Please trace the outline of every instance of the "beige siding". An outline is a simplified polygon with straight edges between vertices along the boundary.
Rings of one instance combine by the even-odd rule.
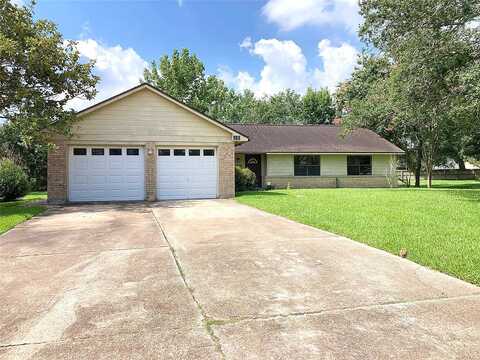
[[[72,131],[74,136],[72,141],[99,142],[122,142],[127,143],[138,142],[143,143],[151,141],[158,143],[173,144],[183,144],[187,143],[194,144],[205,144],[231,142],[231,134],[225,130],[201,118],[147,89],[143,89],[135,93],[97,110],[80,118]]]
[[[347,176],[347,155],[321,155],[321,176]]]
[[[383,176],[388,176],[391,174],[392,170],[391,163],[392,159],[392,155],[373,155],[372,158],[372,175]]]
[[[293,155],[275,154],[268,154],[267,157],[267,173],[266,171],[268,177],[281,176],[293,176],[294,172],[294,168]]]

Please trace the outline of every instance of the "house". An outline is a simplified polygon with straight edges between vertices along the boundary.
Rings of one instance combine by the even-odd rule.
[[[56,136],[51,140],[57,145],[48,154],[48,197],[50,202],[160,200],[169,199],[230,198],[234,196],[234,164],[248,166],[258,174],[259,185],[303,187],[369,186],[396,186],[396,180],[393,170],[395,157],[403,151],[368,130],[359,130],[344,138],[339,137],[340,128],[332,126],[297,126],[225,125],[189,107],[148,84],[142,84],[79,112],[69,137]]]
[[[342,128],[332,125],[283,125],[249,124],[247,125],[231,125],[232,129],[240,132],[249,138],[248,142],[238,145],[235,150],[235,164],[249,168],[256,174],[259,187],[268,185],[279,188],[290,186],[296,188],[347,187],[397,187],[396,158],[405,152],[368,129],[358,129],[347,135],[342,134]]]

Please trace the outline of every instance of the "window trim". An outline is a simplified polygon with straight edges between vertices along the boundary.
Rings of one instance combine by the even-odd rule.
[[[108,156],[123,156],[123,150],[120,146],[120,148],[114,147],[116,148],[109,148],[108,152]],[[111,151],[114,150],[120,150],[120,154],[112,154]]]
[[[171,149],[162,148],[158,148],[157,151],[157,156],[160,157],[165,157],[172,156]],[[160,154],[162,153],[159,153],[164,151],[168,151],[168,154]]]
[[[91,156],[105,156],[105,149],[103,148],[91,148]],[[102,150],[102,154],[94,154],[94,150]]]
[[[140,156],[140,148],[126,148],[126,156]],[[136,154],[131,154],[127,153],[130,151],[129,150],[136,150]]]
[[[182,157],[186,156],[187,152],[187,149],[181,148],[177,149],[173,149],[173,156]],[[178,151],[183,151],[183,154],[176,154],[174,153]]]
[[[75,156],[86,156],[88,155],[88,151],[86,147],[73,147],[72,150],[72,155]],[[75,154],[75,150],[83,150],[86,152],[83,154]]]
[[[371,155],[347,155],[347,176],[373,176],[373,156]],[[368,165],[354,164],[356,165],[349,165],[349,160],[353,158],[358,158],[360,157],[369,158],[370,160],[370,164]],[[357,167],[358,169],[358,174],[350,174],[350,173],[349,169],[353,167]],[[362,174],[361,168],[363,167],[369,167],[369,173],[367,174]]]
[[[293,172],[293,176],[296,177],[320,177],[321,175],[321,156],[319,155],[299,154],[297,155],[293,155],[293,168],[294,166]],[[296,174],[297,166],[295,163],[298,157],[317,157],[318,159],[318,165],[303,165],[303,167],[307,167],[307,174],[303,175],[298,175]],[[318,174],[309,174],[309,169],[313,168],[317,168],[318,166]]]

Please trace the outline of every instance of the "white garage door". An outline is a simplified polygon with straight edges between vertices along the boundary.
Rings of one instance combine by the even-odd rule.
[[[144,200],[145,196],[144,179],[144,156],[143,149],[139,147],[93,147],[71,146],[69,152],[69,201],[111,201]]]
[[[157,197],[159,200],[174,199],[217,198],[217,158],[215,149],[201,148],[159,148],[157,156]]]

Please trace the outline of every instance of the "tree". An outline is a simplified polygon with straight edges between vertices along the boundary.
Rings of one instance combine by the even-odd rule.
[[[33,2],[26,7],[12,5],[9,0],[0,0],[0,118],[4,118],[7,125],[12,125],[15,130],[14,136],[26,144],[31,144],[40,137],[48,131],[67,133],[74,118],[74,111],[66,109],[67,103],[74,98],[92,99],[96,93],[95,86],[99,78],[91,74],[94,62],[80,63],[80,53],[75,49],[75,42],[64,40],[54,23],[47,20],[33,20]]]
[[[455,127],[469,127],[472,123],[472,117],[461,111],[464,100],[468,97],[471,84],[463,74],[470,71],[473,64],[478,63],[479,55],[479,32],[469,27],[469,23],[480,16],[480,4],[464,0],[453,1],[449,0],[372,0],[360,2],[360,10],[365,20],[360,29],[360,38],[377,48],[391,60],[394,65],[389,76],[389,100],[395,110],[395,121],[405,128],[414,129],[426,168],[430,187],[432,170],[441,141],[442,128],[453,123]],[[453,117],[458,112],[462,113],[462,117]]]
[[[150,66],[144,70],[144,81],[153,85],[164,91],[171,96],[188,105],[202,112],[207,112],[208,105],[204,98],[206,91],[206,81],[204,64],[199,60],[195,54],[190,54],[189,49],[183,49],[181,52],[175,49],[170,57],[167,55],[162,56],[158,64],[153,60]]]
[[[328,90],[329,89],[324,89],[316,90],[309,87],[306,92],[302,99],[303,107],[303,119],[305,123],[310,124],[317,124],[330,123],[335,115],[335,110],[333,104],[332,98]]]

